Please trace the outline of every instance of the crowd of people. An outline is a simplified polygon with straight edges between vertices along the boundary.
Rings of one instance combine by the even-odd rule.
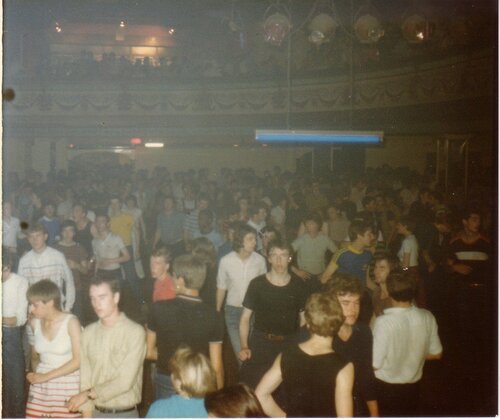
[[[488,345],[491,331],[478,327],[494,307],[495,291],[491,245],[486,235],[492,219],[485,202],[466,200],[454,191],[444,195],[431,180],[404,168],[393,169],[385,165],[357,178],[307,176],[274,168],[259,178],[252,169],[223,169],[214,177],[205,169],[173,173],[159,166],[150,173],[118,167],[92,173],[79,168],[67,173],[29,174],[22,180],[10,173],[4,186],[2,258],[2,346],[3,368],[2,417],[139,417],[141,411],[148,417],[247,417],[418,416],[420,388],[425,360],[439,360],[444,352],[437,326],[449,325],[462,344],[473,342],[477,349]],[[224,345],[233,349],[240,384],[228,382]],[[155,401],[144,408],[144,382],[151,382]],[[145,362],[150,364],[149,375],[144,374]]]

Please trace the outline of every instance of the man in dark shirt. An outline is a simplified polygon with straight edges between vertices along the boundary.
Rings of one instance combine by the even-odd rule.
[[[173,265],[173,274],[177,295],[175,299],[157,302],[153,304],[152,312],[147,327],[147,358],[151,360],[157,360],[157,371],[155,379],[156,399],[165,398],[176,393],[171,381],[168,363],[170,359],[180,345],[186,345],[196,352],[200,352],[209,357],[217,377],[217,384],[220,389],[223,385],[222,344],[224,332],[224,325],[221,315],[212,307],[205,304],[199,296],[199,291],[203,285],[206,275],[206,266],[204,262],[192,255],[183,255],[175,259]]]
[[[363,291],[361,283],[353,275],[337,273],[325,284],[326,293],[330,293],[337,297],[342,308],[345,320],[338,333],[333,340],[333,350],[354,364],[355,378],[353,390],[354,412],[354,417],[378,417],[378,406],[376,394],[376,383],[372,365],[372,344],[373,340],[371,330],[367,325],[357,322],[360,311],[360,302]]]
[[[294,275],[290,274],[288,268],[292,251],[290,246],[280,241],[274,241],[269,244],[269,261],[271,265],[271,271],[252,280],[246,293],[243,303],[243,310],[240,320],[240,338],[241,350],[238,357],[244,362],[241,369],[241,380],[252,387],[256,386],[265,372],[269,369],[277,355],[292,342],[300,326],[305,323],[303,315],[304,307],[307,296],[307,291],[302,281]],[[253,331],[250,336],[250,317],[255,313],[255,322]]]

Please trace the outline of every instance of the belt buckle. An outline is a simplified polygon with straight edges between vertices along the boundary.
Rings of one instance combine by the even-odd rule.
[[[284,339],[285,337],[281,335],[277,335],[270,333],[269,333],[265,336],[269,339],[267,340],[278,342],[284,341]]]

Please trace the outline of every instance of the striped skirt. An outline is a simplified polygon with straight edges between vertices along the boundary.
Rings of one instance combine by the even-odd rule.
[[[66,406],[67,401],[73,396],[80,392],[80,374],[78,370],[71,374],[53,379],[43,383],[30,385],[26,410],[26,418],[74,418],[81,417],[81,413],[71,413]],[[43,373],[53,369],[45,369],[42,362],[36,372]]]

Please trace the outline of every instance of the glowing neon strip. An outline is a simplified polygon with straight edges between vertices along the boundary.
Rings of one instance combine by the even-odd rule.
[[[383,132],[357,132],[347,131],[343,132],[339,131],[297,131],[259,130],[255,130],[255,140],[262,143],[306,143],[329,144],[380,144],[383,140]]]

